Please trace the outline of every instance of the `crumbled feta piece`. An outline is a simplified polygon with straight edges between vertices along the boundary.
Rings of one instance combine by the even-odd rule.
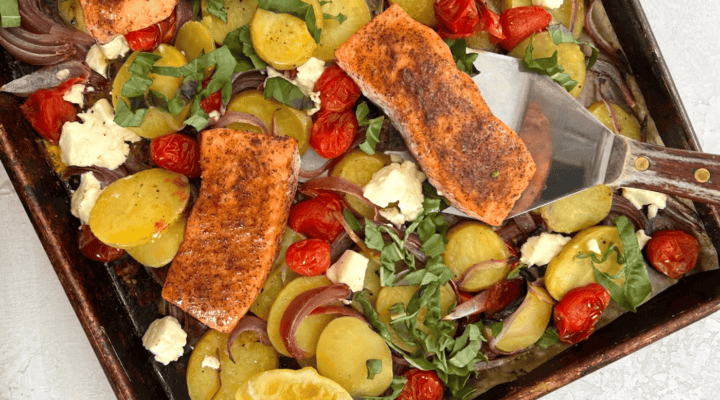
[[[129,153],[129,146],[124,142],[129,141],[137,141],[141,139],[130,130],[123,128],[114,123],[114,112],[107,99],[100,99],[88,112],[77,114],[82,122],[69,122],[63,125],[61,136],[59,142],[62,160],[67,165],[104,167],[110,169],[115,169],[124,163]]]
[[[397,207],[390,207],[379,210],[379,214],[390,222],[397,226],[403,225],[406,221],[405,216],[401,213]]]
[[[648,237],[644,231],[645,230],[637,230],[636,233],[640,250],[642,250],[651,238],[649,235]]]
[[[82,108],[84,105],[84,97],[83,93],[85,89],[85,85],[79,84],[74,84],[63,96],[64,100],[78,105]]]
[[[77,189],[71,196],[71,213],[76,217],[80,219],[83,224],[88,224],[90,213],[99,195],[102,190],[99,182],[94,176],[93,172],[86,172],[81,175],[80,184]]]
[[[56,78],[61,81],[63,81],[67,79],[69,77],[70,73],[69,69],[62,69],[56,73]]]
[[[98,45],[93,45],[89,50],[86,56],[86,62],[91,69],[104,77],[107,77],[107,73],[108,61],[102,52]]]
[[[543,231],[542,235],[530,237],[521,248],[521,256],[520,261],[529,266],[536,265],[540,266],[549,264],[551,260],[559,254],[562,248],[571,238],[556,234],[551,234]]]
[[[186,342],[187,336],[176,319],[170,315],[153,321],[142,338],[143,346],[155,355],[155,360],[166,365],[182,356]]]
[[[535,6],[539,6],[544,7],[550,9],[557,9],[564,4],[564,0],[532,0],[532,5]]]
[[[393,163],[385,167],[374,173],[370,182],[364,187],[363,194],[367,199],[380,207],[385,208],[392,203],[396,202],[400,212],[404,218],[404,222],[414,220],[422,212],[423,208],[422,204],[424,199],[422,191],[422,183],[426,178],[424,174],[419,170],[414,162],[410,161],[405,161],[401,164]]]
[[[220,361],[218,358],[210,356],[205,356],[201,364],[201,368],[203,368],[207,367],[212,369],[217,370],[220,368]]]
[[[365,275],[369,260],[364,256],[352,250],[346,250],[338,260],[326,270],[326,277],[334,283],[344,283],[348,285],[350,289],[354,292],[362,291],[365,279]]]
[[[600,249],[599,244],[596,239],[589,239],[587,243],[588,250],[589,250],[599,255],[603,255]]]
[[[648,205],[648,218],[654,218],[657,214],[658,210],[666,207],[667,195],[665,194],[646,190],[630,188],[623,188],[623,196],[635,206],[639,211],[644,205]]]
[[[117,35],[113,40],[106,44],[99,46],[100,50],[106,59],[113,60],[120,57],[124,57],[130,50],[129,44],[128,43],[123,35]]]

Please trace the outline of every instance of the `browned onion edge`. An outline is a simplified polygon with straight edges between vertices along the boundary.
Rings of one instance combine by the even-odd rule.
[[[615,63],[620,63],[621,58],[620,53],[607,42],[600,34],[596,26],[592,17],[594,10],[595,1],[592,1],[586,11],[584,19],[586,30],[599,49],[606,53],[613,61]]]
[[[363,188],[356,184],[344,178],[333,176],[329,176],[327,177],[317,177],[307,181],[301,187],[300,192],[304,194],[315,194],[319,190],[325,190],[349,194],[357,197],[364,203],[373,208],[374,214],[374,219],[379,219],[379,207],[366,198],[363,194]]]
[[[508,258],[500,260],[488,260],[479,262],[475,264],[471,267],[466,270],[460,278],[456,280],[456,283],[461,290],[464,290],[463,285],[465,281],[475,270],[488,268],[496,265],[500,265],[507,264],[511,262],[511,258]]]
[[[364,315],[353,308],[347,306],[335,305],[322,305],[324,306],[319,306],[312,311],[309,315],[337,315],[342,316],[353,317],[358,319],[365,323],[368,327],[372,328],[372,326]]]
[[[456,306],[451,313],[442,318],[444,320],[454,320],[484,312],[487,307],[488,290],[484,290],[477,294],[470,299],[463,302]]]
[[[213,128],[223,128],[227,127],[230,123],[243,123],[250,124],[256,126],[261,129],[264,134],[268,134],[268,128],[262,120],[255,116],[251,114],[234,111],[227,111],[214,123]]]
[[[267,331],[267,323],[258,317],[250,315],[245,315],[233,329],[229,335],[226,344],[226,350],[230,360],[234,363],[231,347],[234,342],[239,336],[242,333],[246,331],[252,331],[256,332],[261,343],[266,346],[271,346]]]

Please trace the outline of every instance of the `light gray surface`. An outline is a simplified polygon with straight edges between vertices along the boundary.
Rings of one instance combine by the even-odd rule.
[[[3,169],[0,178],[0,399],[35,399],[110,400],[115,398],[72,308]],[[588,399],[720,399],[720,314],[715,314],[631,355],[546,396],[547,400]],[[720,60],[720,42],[718,38],[720,14],[720,1],[641,0],[689,115],[703,147],[707,151],[720,154],[720,75],[717,71]]]

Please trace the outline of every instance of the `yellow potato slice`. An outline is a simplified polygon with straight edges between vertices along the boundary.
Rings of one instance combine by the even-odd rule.
[[[137,261],[148,267],[161,267],[171,262],[177,253],[184,236],[186,222],[186,218],[181,216],[178,221],[174,223],[157,238],[146,244],[126,250],[129,255]]]
[[[537,342],[544,333],[552,315],[554,301],[543,287],[531,287],[528,291],[526,297],[523,302],[513,315],[504,321],[503,331],[498,335],[495,348],[501,351],[510,353],[527,348]]]
[[[368,155],[360,149],[354,149],[343,158],[331,171],[331,175],[343,178],[361,186],[365,186],[371,180],[374,173],[391,163],[390,157],[381,153],[376,153],[373,155]],[[361,201],[357,196],[349,195],[345,195],[345,199],[351,207],[362,215],[368,218],[373,218],[374,214],[372,207]]]
[[[388,0],[392,4],[399,4],[408,14],[413,19],[423,24],[433,27],[437,26],[437,21],[434,10],[434,0]]]
[[[618,121],[621,136],[622,135],[638,141],[642,139],[640,126],[635,117],[627,112],[617,104],[612,104],[612,107]],[[614,132],[614,128],[608,108],[603,101],[597,102],[589,106],[588,109],[592,114],[610,130]]]
[[[200,22],[207,27],[216,44],[220,45],[224,42],[226,35],[244,25],[248,24],[257,7],[257,0],[224,0],[224,8],[227,14],[227,22],[223,22],[220,18],[210,14],[208,10],[208,0],[201,0],[203,18]]]
[[[371,17],[368,7],[364,0],[330,0],[323,3],[322,8],[323,13],[332,16],[344,15],[347,19],[340,23],[336,18],[327,18],[323,20],[323,24],[320,42],[313,55],[313,56],[326,62],[334,60],[334,51],[361,27],[369,22]]]
[[[204,25],[196,21],[189,21],[181,27],[176,36],[175,45],[178,50],[184,54],[188,62],[193,61],[201,55],[209,53],[215,50],[215,42],[211,36],[210,30]]]
[[[587,228],[596,224],[603,220],[609,213],[612,206],[612,189],[605,185],[597,185],[542,207],[539,210],[540,214],[548,225],[550,229],[556,232],[567,233],[572,233]]]
[[[490,260],[503,260],[511,256],[507,246],[499,236],[488,226],[479,222],[464,222],[456,225],[447,232],[448,243],[443,258],[446,266],[453,271],[455,275],[454,279],[459,279],[471,268],[478,263]],[[506,277],[510,271],[511,265],[506,263],[490,268],[476,269],[471,272],[471,276],[467,277],[463,285],[465,290],[473,292],[487,288]]]

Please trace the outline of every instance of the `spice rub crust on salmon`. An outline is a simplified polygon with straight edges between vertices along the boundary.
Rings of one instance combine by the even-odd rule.
[[[410,151],[422,167],[430,182],[460,210],[491,225],[500,225],[532,178],[536,167],[524,144],[514,131],[494,116],[484,101],[476,85],[469,75],[457,69],[449,48],[433,30],[413,20],[397,5],[393,5],[362,28],[335,52],[336,63],[357,83],[365,96],[382,108],[402,135]]]
[[[116,35],[121,35],[148,27],[169,17],[174,10],[178,0],[79,0],[84,16],[87,32],[100,43],[106,43],[112,40]]]
[[[260,291],[279,250],[290,208],[297,186],[300,160],[297,143],[293,138],[259,134],[223,129],[215,129],[202,132],[201,148],[202,187],[187,222],[184,239],[170,268],[162,293],[165,299],[178,306],[209,327],[228,334],[246,313]]]

